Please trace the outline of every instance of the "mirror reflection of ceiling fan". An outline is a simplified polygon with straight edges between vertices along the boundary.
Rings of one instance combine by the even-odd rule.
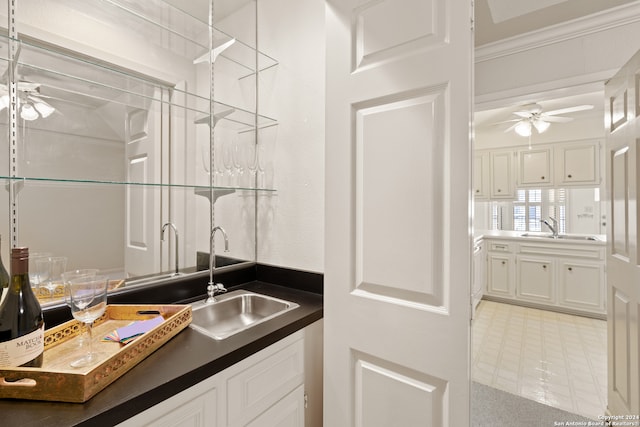
[[[18,93],[18,106],[21,118],[28,121],[32,121],[42,117],[43,118],[49,117],[56,109],[43,99],[44,95],[40,94],[39,88],[41,84],[25,81],[19,81],[17,85]],[[10,100],[8,88],[6,84],[0,84],[0,111],[8,107]]]
[[[574,118],[558,115],[593,109],[594,105],[581,105],[554,110],[545,112],[539,104],[532,103],[521,106],[518,111],[512,113],[520,118],[505,121],[515,123],[505,130],[505,133],[513,130],[519,135],[525,137],[530,137],[534,129],[539,133],[543,133],[550,127],[551,123],[564,123],[572,120]]]

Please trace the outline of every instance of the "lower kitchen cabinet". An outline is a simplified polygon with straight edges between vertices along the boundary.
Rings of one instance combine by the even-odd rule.
[[[513,285],[514,281],[514,256],[512,253],[513,249],[511,244],[491,241],[485,241],[485,247],[488,251],[487,260],[487,294],[502,297],[514,297],[514,289]]]
[[[120,424],[119,427],[148,426],[175,427],[247,426],[256,427],[260,426],[301,427],[305,425],[305,330],[301,330],[254,354],[211,377],[187,389]]]
[[[522,299],[536,302],[551,303],[555,303],[554,289],[555,291],[555,283],[554,260],[546,257],[516,256],[516,262],[517,280],[516,293],[517,297]]]
[[[560,241],[538,242],[526,238],[506,240],[484,238],[485,246],[488,250],[487,263],[487,283],[486,296],[490,299],[527,305],[586,315],[605,316],[606,310],[604,244],[574,244]]]
[[[561,304],[579,309],[587,310],[604,313],[606,309],[604,302],[604,265],[601,263],[587,263],[571,260],[560,260],[559,277],[561,283],[559,296]]]

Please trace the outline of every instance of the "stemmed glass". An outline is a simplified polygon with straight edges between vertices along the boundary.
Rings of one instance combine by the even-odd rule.
[[[106,311],[108,276],[96,276],[92,278],[89,276],[80,276],[69,280],[68,286],[71,305],[71,311],[74,318],[87,326],[88,334],[89,348],[85,355],[75,361],[71,362],[70,366],[76,368],[92,365],[100,359],[100,354],[93,351],[92,325],[94,321]]]
[[[48,274],[48,265],[43,272],[39,271],[36,264],[37,260],[50,257],[53,254],[46,252],[37,252],[31,254],[29,258],[29,275],[30,283],[36,295],[39,295],[39,290],[41,282],[47,279],[42,277],[43,274]],[[40,267],[44,268],[44,265],[40,265]]]
[[[96,276],[99,271],[98,269],[77,269],[62,273],[62,282],[64,286],[64,299],[67,306],[71,308],[72,306],[70,298],[69,285],[71,279],[75,279],[85,277],[89,280],[93,280]],[[86,333],[86,328],[82,327],[80,335],[78,339],[78,346],[81,347],[83,346],[85,331]]]
[[[250,180],[249,187],[257,187],[256,177],[258,166],[258,148],[255,142],[251,141],[247,141],[244,147],[243,151],[246,164],[249,172]]]

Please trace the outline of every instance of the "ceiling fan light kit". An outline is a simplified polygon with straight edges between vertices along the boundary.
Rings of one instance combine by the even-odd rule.
[[[562,114],[593,109],[593,105],[582,105],[571,107],[545,112],[539,104],[528,104],[521,107],[520,111],[518,111],[512,113],[520,118],[508,121],[517,122],[504,131],[507,132],[513,130],[519,135],[523,137],[531,137],[534,128],[540,134],[548,130],[552,122],[564,123],[574,119],[570,117],[555,116],[558,114]]]

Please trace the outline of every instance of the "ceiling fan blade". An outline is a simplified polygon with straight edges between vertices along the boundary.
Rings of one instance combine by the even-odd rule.
[[[574,112],[589,110],[593,109],[595,107],[592,105],[581,105],[577,106],[571,107],[544,112],[543,114],[549,116],[553,115],[569,113]]]
[[[18,90],[26,92],[33,91],[34,91],[40,87],[40,83],[36,83],[24,81],[19,81],[18,84]]]
[[[505,129],[504,133],[507,133],[515,128],[520,122],[520,120],[518,120],[518,121],[506,129]]]
[[[540,118],[545,121],[549,122],[562,123],[570,122],[571,121],[575,119],[568,117],[552,116],[548,116],[544,113]]]
[[[512,120],[508,120],[496,122],[490,123],[493,125],[498,125],[506,123],[511,123],[520,121],[522,119],[510,119]]]
[[[515,111],[517,112],[513,112],[513,114],[523,118],[529,118],[533,115],[531,112],[527,111]]]

